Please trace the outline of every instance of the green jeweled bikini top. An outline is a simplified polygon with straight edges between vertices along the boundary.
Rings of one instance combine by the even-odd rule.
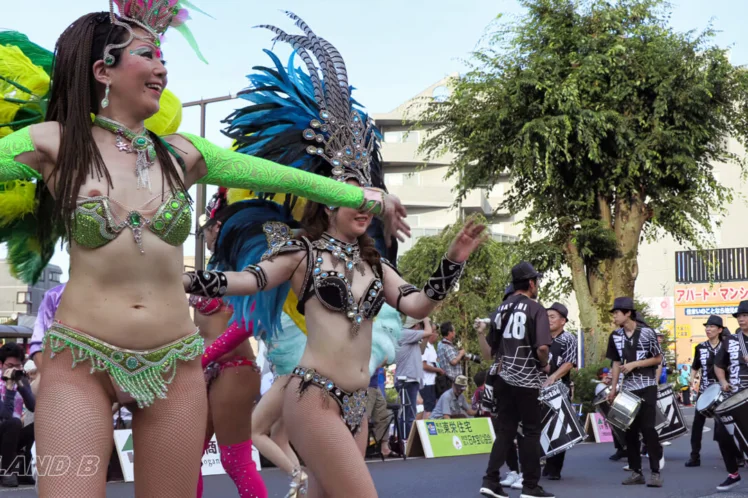
[[[79,200],[73,224],[72,237],[77,244],[87,248],[97,248],[105,245],[116,238],[125,228],[130,228],[142,254],[144,252],[142,245],[142,229],[146,227],[164,241],[173,246],[181,246],[189,236],[191,227],[191,208],[188,196],[182,191],[171,194],[150,219],[136,210],[129,211],[121,222],[112,211],[110,203],[117,203],[106,196],[87,197]]]

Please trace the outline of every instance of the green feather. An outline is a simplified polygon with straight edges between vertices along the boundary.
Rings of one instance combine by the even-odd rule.
[[[195,39],[189,28],[184,24],[175,28],[175,29],[182,34],[196,53],[201,61],[207,64],[209,63],[204,57],[201,52]]]
[[[36,65],[41,67],[49,75],[51,75],[54,56],[52,52],[43,48],[29,40],[27,36],[21,33],[14,31],[0,31],[0,45],[11,45],[16,46]]]

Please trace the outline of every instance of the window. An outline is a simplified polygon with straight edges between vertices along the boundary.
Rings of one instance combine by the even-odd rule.
[[[17,303],[15,304],[31,304],[31,293],[29,292],[25,292],[21,291],[23,292],[17,292]]]
[[[50,272],[49,277],[49,279],[50,281],[59,283],[60,281],[60,275],[61,274],[57,273]]]
[[[390,131],[384,132],[384,143],[419,143],[420,137],[420,131],[406,131]]]
[[[393,186],[403,186],[403,179],[404,175],[401,173],[389,173],[385,175],[385,184]]]

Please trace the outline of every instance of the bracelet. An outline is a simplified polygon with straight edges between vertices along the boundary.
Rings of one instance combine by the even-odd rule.
[[[424,288],[427,297],[433,301],[440,301],[444,300],[449,292],[459,280],[465,267],[465,262],[457,263],[450,260],[445,255],[442,259],[437,269],[431,278],[427,282]]]
[[[266,287],[268,282],[266,274],[262,267],[255,265],[251,264],[247,266],[241,271],[249,273],[255,276],[257,283],[258,288],[261,292]]]
[[[382,189],[374,188],[364,188],[364,199],[358,211],[370,212],[376,215],[383,215],[385,212],[385,193]]]

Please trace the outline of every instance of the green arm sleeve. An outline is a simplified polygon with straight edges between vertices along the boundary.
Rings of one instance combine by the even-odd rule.
[[[33,141],[31,138],[29,128],[25,128],[0,139],[0,182],[15,180],[42,179],[42,177],[40,173],[26,165],[18,162],[15,159],[18,155],[35,150]]]
[[[364,189],[291,167],[280,165],[271,161],[223,149],[200,137],[185,133],[179,133],[195,146],[202,155],[207,165],[208,173],[197,182],[233,188],[241,188],[264,193],[288,193],[330,206],[355,208],[361,208],[364,203]]]

